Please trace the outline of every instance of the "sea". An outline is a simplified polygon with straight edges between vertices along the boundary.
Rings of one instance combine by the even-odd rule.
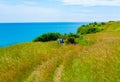
[[[15,44],[26,42],[30,42],[36,38],[37,37],[45,33],[54,32],[58,32],[62,34],[75,33],[77,32],[78,27],[80,27],[82,25],[88,24],[88,22],[54,22],[44,23],[46,22],[42,23],[41,22],[39,23],[0,23],[0,47],[4,47],[9,46]]]

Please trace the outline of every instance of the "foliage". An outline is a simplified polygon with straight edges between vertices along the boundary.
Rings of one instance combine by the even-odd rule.
[[[78,34],[70,33],[69,34],[65,34],[63,35],[63,39],[66,40],[66,43],[71,44],[76,44],[77,43],[76,40],[77,38],[82,39],[83,39],[83,36]]]
[[[70,37],[67,39],[67,43],[73,44],[77,43],[75,41],[75,37]]]
[[[79,37],[79,35],[71,33],[70,34],[69,32],[68,37],[72,37],[77,38]]]
[[[38,37],[33,40],[35,42],[41,41],[42,42],[52,41],[56,40],[62,36],[60,33],[47,33],[45,34],[44,34]]]
[[[76,44],[75,39],[80,37],[80,35],[72,33],[61,35],[63,34],[57,33],[46,33],[48,34],[44,34],[34,39],[33,42],[41,42],[54,41],[58,39],[59,38],[66,40],[67,40],[67,43],[75,44],[75,42]]]
[[[65,34],[61,37],[63,37],[63,39],[67,39],[71,37],[78,38],[80,35],[72,33],[68,33],[70,34]]]
[[[103,22],[99,23],[95,22],[94,23],[90,23],[87,25],[82,25],[82,26],[78,28],[77,33],[80,34],[89,34],[99,32],[103,30],[103,26],[106,24]]]

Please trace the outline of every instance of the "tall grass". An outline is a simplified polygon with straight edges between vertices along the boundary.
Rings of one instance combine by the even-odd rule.
[[[64,62],[64,70],[62,74],[62,82],[119,82],[120,80],[120,38],[119,34],[113,38],[113,36],[110,36],[110,35],[106,37],[103,32],[103,36],[102,37],[96,36],[98,35],[94,36],[96,40],[97,37],[97,40],[95,44],[91,46],[87,46],[83,47],[83,49],[78,53],[80,54],[75,54],[77,55],[73,57],[69,57],[69,61],[68,59],[67,62]],[[89,38],[90,38],[93,37],[92,35],[90,35]]]
[[[34,42],[19,44],[4,48],[0,48],[0,82],[55,82],[54,78],[56,77],[57,70],[62,64],[63,68],[62,69],[61,82],[120,82],[120,33],[118,32],[100,32],[102,33],[90,34],[85,36],[86,40],[94,42],[94,44],[88,45],[82,45],[78,44],[74,45],[60,45],[56,43],[58,42],[44,42],[46,43],[38,42],[34,43]]]

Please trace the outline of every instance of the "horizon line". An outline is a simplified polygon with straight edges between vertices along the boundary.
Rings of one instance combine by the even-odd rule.
[[[53,21],[50,21],[46,22],[0,22],[1,23],[82,23],[80,22],[85,23],[98,22],[109,22],[107,21],[56,21],[58,22]]]

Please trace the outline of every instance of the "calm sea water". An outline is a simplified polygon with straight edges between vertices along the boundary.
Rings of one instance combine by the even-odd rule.
[[[78,27],[84,24],[87,24],[87,22],[75,23],[67,23],[63,22],[65,23],[0,23],[0,47],[7,46],[14,44],[23,42],[27,42],[31,41],[38,36],[44,33],[53,32],[59,32],[63,34],[66,33],[71,33],[69,32],[76,33]]]

